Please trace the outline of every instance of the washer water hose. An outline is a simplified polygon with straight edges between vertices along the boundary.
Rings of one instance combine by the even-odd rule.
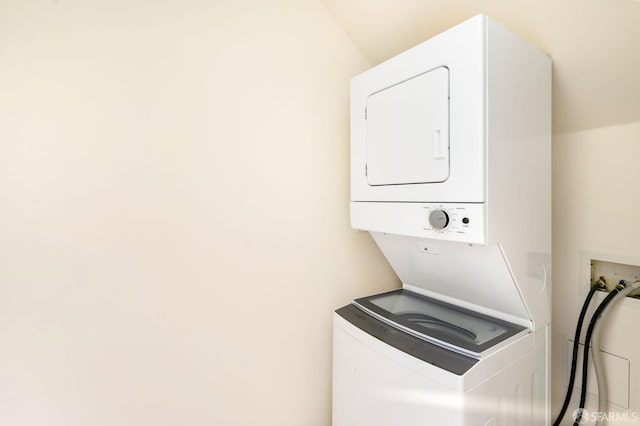
[[[615,289],[610,292],[604,300],[600,304],[591,318],[590,323],[585,338],[585,342],[583,354],[582,382],[579,407],[578,408],[578,412],[580,412],[584,409],[586,397],[587,384],[589,351],[593,334],[593,330],[599,319],[602,313],[612,301],[614,299],[618,296],[620,292],[624,290],[625,288],[618,285]],[[577,417],[572,426],[579,426],[578,419]]]
[[[608,394],[602,359],[600,352],[600,332],[603,321],[598,321],[593,329],[591,347],[591,351],[596,377],[598,388],[598,412],[603,413],[608,405]],[[617,294],[605,308],[601,314],[602,320],[608,314],[612,307],[631,293],[640,288],[640,281],[637,281],[632,284],[627,286]],[[598,416],[595,426],[601,426],[603,423],[602,416]],[[583,381],[583,388],[586,386]]]
[[[577,361],[579,345],[579,340],[584,319],[591,300],[598,288],[598,286],[592,286],[584,302],[580,312],[576,329],[572,353],[572,360],[570,376],[567,391],[561,410],[553,424],[553,426],[558,426],[562,420],[568,407],[572,394],[575,381],[575,376],[577,365]]]

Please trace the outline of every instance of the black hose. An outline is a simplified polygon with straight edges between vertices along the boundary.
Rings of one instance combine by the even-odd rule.
[[[583,354],[582,384],[580,398],[579,410],[584,408],[586,397],[588,369],[588,359],[591,339],[594,327],[605,308],[621,290],[617,287],[613,290],[612,290],[598,307],[591,318],[590,323],[585,338],[585,342]],[[575,419],[573,426],[579,426],[578,419]]]
[[[581,332],[582,326],[588,307],[593,296],[597,290],[597,286],[593,286],[590,290],[582,307],[579,316],[575,334],[572,355],[572,360],[571,369],[568,388],[561,410],[553,424],[553,426],[558,426],[566,413],[572,394],[575,381],[575,375],[577,367],[577,360],[579,345],[579,339]]]

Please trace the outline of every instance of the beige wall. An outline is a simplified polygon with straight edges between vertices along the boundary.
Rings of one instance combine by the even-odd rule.
[[[584,297],[580,295],[580,253],[584,251],[640,259],[640,163],[640,122],[619,126],[555,135],[553,142],[553,278],[553,311],[554,345],[553,354],[555,415],[566,390],[565,374],[567,351],[566,343],[569,338],[573,339],[575,325]],[[637,369],[640,364],[640,343],[636,337],[640,305],[639,300],[630,300],[625,306],[620,306],[615,313],[607,317],[609,322],[603,329],[602,349],[630,360],[632,367],[632,390],[636,387]],[[640,410],[640,395],[636,394],[635,400],[630,401],[636,412]]]
[[[0,424],[16,426],[129,425],[306,425],[330,425],[331,311],[354,297],[395,286],[396,279],[368,236],[348,228],[348,79],[369,65],[317,0],[151,1],[12,0],[0,4]]]
[[[331,311],[353,297],[391,287],[397,281],[367,235],[348,229],[348,78],[370,66],[317,1],[146,1],[14,0],[0,2],[0,313],[0,425],[326,425],[330,424]],[[565,340],[572,334],[582,299],[578,292],[580,250],[639,257],[640,122],[554,136],[554,414],[564,391]],[[625,308],[612,318],[604,348],[640,364],[640,345],[620,328],[637,322],[638,310]]]

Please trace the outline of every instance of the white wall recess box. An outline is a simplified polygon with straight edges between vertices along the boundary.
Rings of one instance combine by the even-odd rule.
[[[628,284],[640,280],[640,258],[603,253],[585,251],[581,251],[580,256],[580,278],[579,291],[580,295],[584,296],[588,293],[590,288],[602,277],[605,279],[607,291],[612,291],[621,280]],[[627,297],[621,302],[622,306],[640,309],[640,295],[632,293],[631,297]],[[596,300],[602,300],[607,294],[599,291],[596,295]]]

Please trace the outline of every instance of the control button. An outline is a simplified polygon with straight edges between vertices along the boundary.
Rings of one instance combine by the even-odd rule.
[[[446,228],[449,223],[449,217],[447,213],[443,210],[433,210],[429,216],[429,222],[434,229],[442,229]]]
[[[470,221],[471,220],[467,217],[464,217],[462,220],[463,224],[468,224]]]

